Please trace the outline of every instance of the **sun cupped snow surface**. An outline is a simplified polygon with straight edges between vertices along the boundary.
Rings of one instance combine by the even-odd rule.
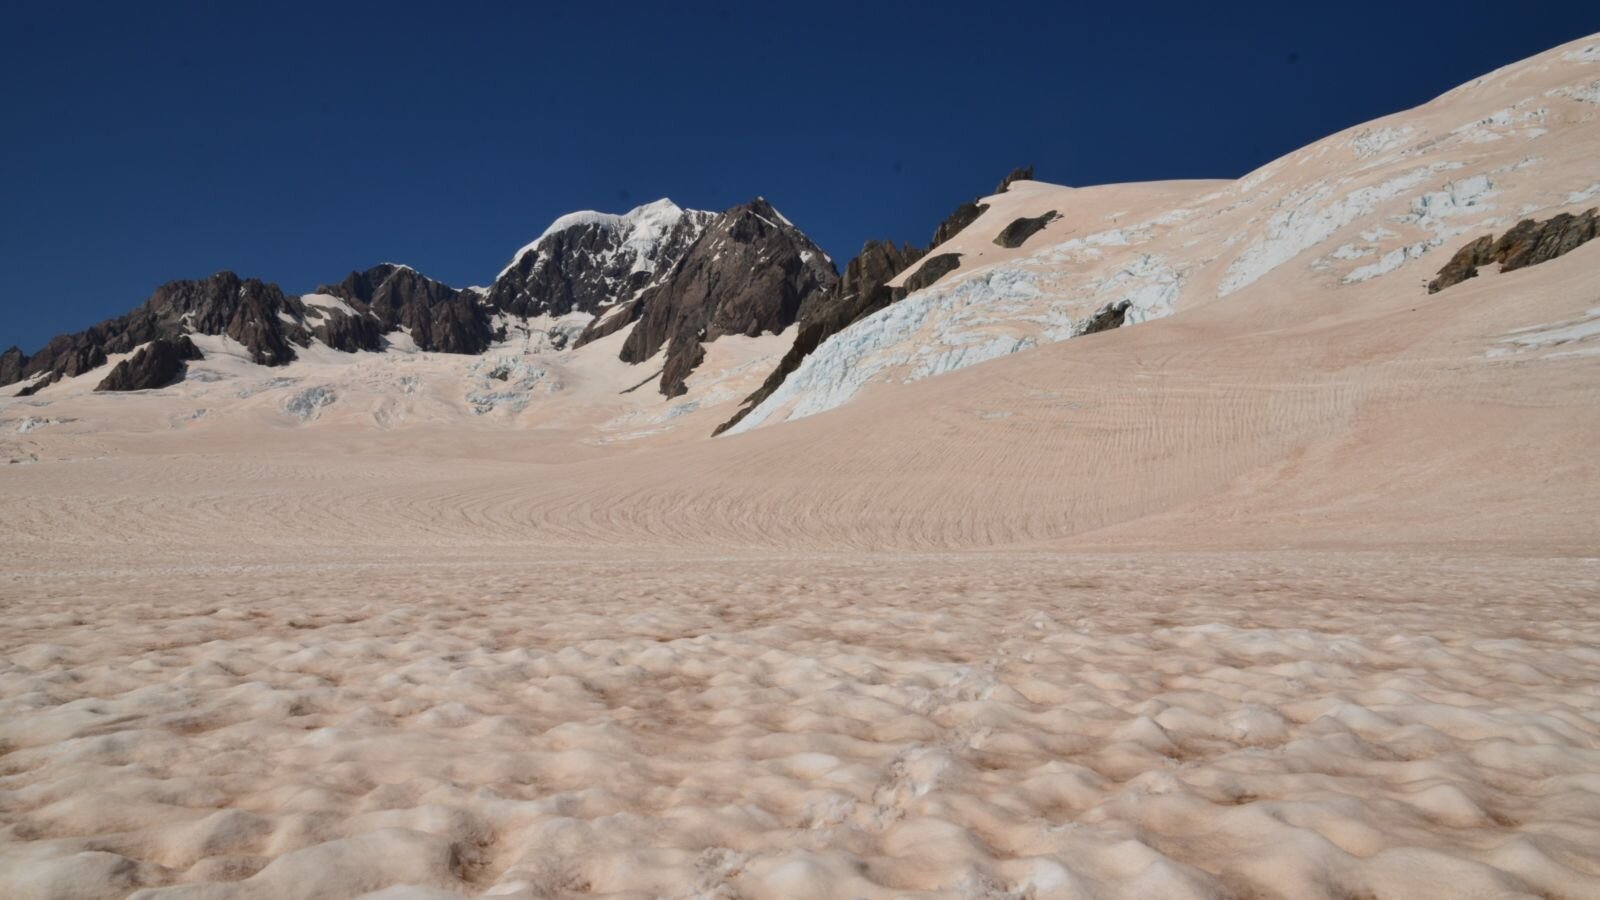
[[[1066,580],[1057,560],[1019,558],[893,562],[584,566],[546,561],[393,570],[319,561],[314,595],[281,568],[260,564],[221,601],[196,579],[95,575],[70,599],[36,584],[11,614],[0,665],[0,737],[6,749],[8,835],[0,836],[0,892],[9,898],[134,897],[144,900],[288,898],[642,897],[1296,898],[1594,896],[1596,718],[1594,624],[1576,605],[1541,593],[1508,609],[1480,598],[1526,594],[1530,583],[1574,584],[1590,574],[1580,560],[1393,570],[1378,578],[1309,559],[1288,579],[1266,564],[1207,562],[1203,577],[1167,559],[1079,559]],[[1417,605],[1419,594],[1456,601]]]

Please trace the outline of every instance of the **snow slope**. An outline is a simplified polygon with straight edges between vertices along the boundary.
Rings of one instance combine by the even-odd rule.
[[[1559,90],[1593,83],[1600,41],[1592,38],[1485,77],[1423,109],[1290,156],[1239,184],[1173,183],[1074,189],[1021,184],[954,243],[971,257],[956,277],[841,335],[848,362],[767,414],[791,422],[714,440],[704,437],[784,349],[785,335],[714,341],[681,399],[632,390],[655,370],[616,361],[616,334],[580,351],[556,350],[542,321],[479,358],[418,353],[399,336],[388,353],[307,357],[267,370],[219,338],[181,384],[109,397],[79,378],[0,405],[0,672],[0,898],[183,900],[623,897],[756,898],[1572,898],[1600,896],[1600,516],[1600,240],[1546,263],[1425,293],[1435,263],[1488,222],[1580,204],[1595,183],[1595,112]],[[1066,206],[1062,220],[1014,251],[988,243],[1001,218]],[[1143,322],[1065,341],[1096,308],[1125,298]]]
[[[732,433],[835,409],[872,384],[912,381],[1073,336],[1096,310],[1127,300],[1132,324],[1252,291],[1289,296],[1379,280],[1397,296],[1411,296],[1460,244],[1530,216],[1542,218],[1591,205],[1600,171],[1600,124],[1594,91],[1600,71],[1582,41],[1482,77],[1426,105],[1345,130],[1275,161],[1236,181],[1117,185],[1077,189],[1024,181],[981,201],[990,207],[975,223],[929,254],[961,253],[962,265],[952,275],[838,334],[813,353],[776,393],[749,414]],[[1061,215],[1015,250],[997,247],[992,239],[1016,218],[1051,212]]]

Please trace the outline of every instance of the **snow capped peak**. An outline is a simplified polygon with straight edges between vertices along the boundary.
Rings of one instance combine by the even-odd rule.
[[[510,262],[496,277],[503,276],[520,262],[525,255],[538,249],[546,239],[576,227],[594,225],[623,234],[622,244],[635,252],[636,265],[647,257],[658,241],[681,220],[685,211],[669,198],[663,198],[637,207],[623,214],[606,213],[590,210],[578,211],[558,217],[534,240],[517,251]]]
[[[770,211],[783,225],[791,228],[795,227],[791,221],[786,217],[763,196],[758,196],[755,201],[756,208]]]
[[[575,308],[588,312],[632,298],[659,269],[670,269],[717,216],[709,212],[683,209],[669,199],[663,198],[619,214],[594,211],[573,212],[557,219],[535,240],[522,248],[496,277],[489,299],[497,308],[526,316],[552,312],[560,315]]]

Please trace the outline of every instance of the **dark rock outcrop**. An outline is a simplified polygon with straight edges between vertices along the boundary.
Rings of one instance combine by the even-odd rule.
[[[151,320],[149,330],[148,341],[160,337],[176,337],[188,330],[201,334],[224,335],[242,344],[256,363],[268,366],[286,365],[297,357],[293,346],[309,346],[312,334],[300,323],[300,302],[287,298],[278,286],[255,279],[243,279],[231,272],[223,272],[202,281],[175,281],[161,286],[146,304],[142,313]],[[130,346],[106,347],[109,352],[126,352]]]
[[[1007,248],[1019,248],[1031,236],[1044,228],[1052,221],[1060,217],[1056,211],[1052,210],[1036,217],[1019,217],[1006,226],[993,241],[996,245]]]
[[[960,266],[961,253],[945,253],[926,258],[918,268],[903,280],[902,284],[897,290],[895,300],[930,286],[944,276]]]
[[[734,425],[781,386],[783,382],[824,340],[862,318],[885,307],[903,295],[903,291],[889,287],[887,283],[921,258],[923,251],[909,244],[897,248],[892,242],[868,240],[858,255],[848,263],[837,290],[820,296],[802,309],[794,343],[760,387],[746,399],[734,416],[717,427],[714,434],[720,434]]]
[[[203,280],[173,281],[159,287],[143,306],[123,316],[109,319],[80,332],[58,336],[22,363],[18,372],[6,371],[7,383],[49,373],[52,381],[81,374],[106,364],[108,354],[125,353],[156,339],[174,339],[186,333],[225,335],[241,343],[257,363],[270,366],[286,364],[295,358],[294,346],[308,346],[313,334],[303,326],[300,302],[285,296],[277,286],[224,271]],[[45,386],[36,382],[34,390]]]
[[[927,287],[959,266],[960,254],[948,253],[930,258],[900,286],[890,288],[887,283],[922,259],[927,251],[907,244],[897,249],[892,241],[867,241],[860,253],[847,264],[844,276],[836,290],[818,298],[802,310],[794,344],[757,390],[747,397],[733,417],[719,425],[713,434],[721,434],[742,420],[749,412],[773,394],[815,349],[833,335],[917,290]],[[930,251],[965,229],[990,207],[973,201],[962,204],[936,227],[929,246]],[[1018,177],[1032,177],[1032,168],[1015,170],[1002,184],[1002,190]]]
[[[627,327],[638,319],[642,304],[636,299],[602,309],[573,342],[574,349],[613,334]]]
[[[19,398],[31,396],[46,387],[58,381],[61,377],[60,372],[50,371],[38,380],[31,383],[18,390],[14,396]]]
[[[189,334],[224,335],[243,345],[254,362],[268,366],[284,365],[296,359],[296,348],[309,347],[314,339],[340,351],[382,351],[389,343],[385,336],[403,327],[422,350],[468,354],[484,352],[495,338],[491,326],[493,312],[476,292],[456,290],[403,266],[385,264],[351,274],[341,282],[300,298],[286,296],[277,285],[222,272],[203,280],[181,280],[164,284],[138,309],[76,333],[58,336],[30,358],[14,348],[0,356],[0,386],[49,373],[50,379],[30,385],[34,392],[61,378],[76,376],[105,364],[108,354],[126,353],[153,341],[177,342]],[[142,389],[106,387],[109,391]],[[118,385],[130,376],[115,376]]]
[[[574,311],[594,313],[604,306],[632,300],[660,273],[671,270],[714,218],[713,214],[679,208],[669,200],[661,200],[620,215],[581,213],[559,219],[537,241],[522,250],[489,290],[486,300],[494,308],[517,316],[562,315]]]
[[[867,298],[877,295],[882,296],[887,283],[919,261],[924,255],[924,250],[908,243],[897,248],[891,241],[869,241],[864,244],[860,253],[848,263],[837,294],[841,301],[852,296]]]
[[[1012,183],[1019,180],[1034,180],[1034,169],[1032,165],[1015,169],[1002,180],[994,191],[997,194],[1006,192]]]
[[[0,385],[15,383],[23,378],[23,369],[27,362],[27,356],[15,345],[0,354]]]
[[[1127,312],[1132,304],[1127,300],[1121,300],[1101,308],[1077,329],[1077,336],[1089,335],[1118,328],[1125,324]]]
[[[318,340],[332,348],[345,352],[370,351],[380,351],[388,345],[384,334],[395,329],[387,329],[372,315],[358,313],[352,314],[342,310],[305,301],[305,317],[307,325]]]
[[[1565,254],[1600,235],[1600,210],[1592,208],[1578,215],[1563,213],[1541,223],[1530,219],[1520,221],[1497,240],[1492,235],[1480,237],[1460,249],[1427,287],[1430,295],[1478,275],[1478,267],[1498,263],[1503,272],[1538,264]]]
[[[947,241],[963,230],[989,209],[988,205],[970,201],[961,205],[937,226],[930,242],[929,250]]]
[[[145,390],[164,387],[180,377],[185,371],[187,362],[202,359],[202,354],[187,335],[172,339],[159,338],[149,343],[115,366],[107,377],[100,382],[94,390],[98,392]]]
[[[451,288],[406,266],[384,264],[351,274],[337,285],[319,287],[317,293],[341,298],[357,313],[353,316],[337,309],[307,304],[306,313],[318,338],[339,350],[381,350],[386,345],[383,335],[401,329],[406,329],[420,350],[473,355],[485,351],[495,339],[491,324],[492,311],[475,292]]]
[[[702,344],[730,334],[754,335],[779,332],[797,320],[801,308],[835,287],[839,278],[825,254],[763,199],[757,199],[724,212],[710,224],[675,266],[639,297],[640,315],[620,354],[623,362],[643,363],[666,346],[667,355],[660,384],[661,393],[671,398],[687,391],[685,379],[705,356]]]
[[[830,293],[839,279],[826,255],[761,199],[721,214],[684,210],[664,199],[619,216],[588,212],[564,216],[520,252],[489,289],[456,290],[404,266],[386,264],[359,271],[303,297],[288,297],[275,285],[222,272],[208,279],[165,283],[140,308],[73,334],[59,335],[31,356],[14,347],[0,354],[0,385],[28,381],[27,393],[106,364],[108,356],[151,345],[148,352],[101,380],[105,390],[139,389],[160,381],[170,367],[167,346],[190,334],[225,335],[241,344],[257,364],[285,365],[314,340],[346,352],[385,350],[403,329],[420,350],[477,355],[507,336],[507,317],[561,316],[571,312],[602,313],[580,331],[569,321],[549,331],[551,347],[586,343],[636,324],[623,351],[624,359],[642,359],[669,349],[661,389],[670,395],[683,392],[685,378],[705,355],[699,344],[724,335],[779,331],[796,321],[801,308]],[[715,225],[715,244],[702,240]],[[703,251],[688,265],[692,247]]]

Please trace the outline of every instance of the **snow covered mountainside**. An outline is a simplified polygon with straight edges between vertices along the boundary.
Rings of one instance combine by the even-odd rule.
[[[519,250],[497,277],[485,296],[490,306],[517,316],[564,315],[575,311],[591,313],[631,301],[659,272],[668,272],[717,215],[707,212],[681,209],[669,199],[662,199],[619,215],[585,211],[559,217],[536,240]]]
[[[940,225],[927,249],[870,241],[840,279],[831,259],[761,198],[721,213],[685,210],[665,198],[622,214],[583,212],[563,216],[517,252],[488,288],[451,288],[402,265],[381,264],[300,297],[230,273],[164,285],[141,308],[25,354],[15,346],[0,356],[0,384],[17,384],[6,404],[65,412],[86,429],[112,410],[140,417],[145,396],[177,397],[192,408],[181,427],[214,426],[271,397],[285,425],[312,426],[333,421],[385,431],[443,414],[467,427],[581,427],[584,441],[606,443],[679,432],[698,438],[720,429],[740,433],[838,408],[869,390],[931,377],[1039,346],[1156,319],[1190,308],[1271,294],[1287,316],[1300,296],[1381,292],[1399,305],[1421,292],[1458,249],[1520,221],[1581,212],[1600,197],[1600,44],[1589,38],[1475,79],[1425,105],[1331,135],[1234,181],[1178,181],[1070,188],[1032,180],[1031,170],[1012,173],[993,195],[965,204]],[[298,399],[309,389],[323,399],[309,408]]]
[[[1455,248],[1478,236],[1506,230],[1521,220],[1584,210],[1600,196],[1600,46],[1591,39],[1557,49],[1474,80],[1423,106],[1339,132],[1233,181],[1194,181],[1074,188],[1024,181],[979,202],[987,208],[967,229],[929,254],[959,255],[960,265],[934,285],[857,322],[819,347],[785,382],[730,430],[735,433],[836,408],[873,384],[915,381],[1036,346],[1078,336],[1109,317],[1130,325],[1242,294],[1272,292],[1291,305],[1297,295],[1324,291],[1381,290],[1403,299],[1421,293]],[[1031,231],[1021,243],[1007,247],[1001,235],[1020,224]]]

